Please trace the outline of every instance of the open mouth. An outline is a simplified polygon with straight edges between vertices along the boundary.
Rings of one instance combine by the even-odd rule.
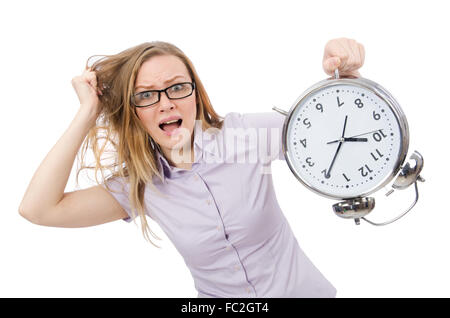
[[[182,119],[179,119],[179,120],[167,123],[163,123],[159,125],[160,129],[161,129],[165,132],[169,134],[170,134],[176,129],[180,127],[182,123]]]

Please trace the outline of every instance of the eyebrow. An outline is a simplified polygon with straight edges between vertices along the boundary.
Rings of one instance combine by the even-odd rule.
[[[170,82],[177,78],[185,77],[181,75],[177,75],[163,82],[165,84]],[[153,85],[138,85],[140,86],[136,86],[135,89],[136,91],[139,88],[151,88],[155,86]]]

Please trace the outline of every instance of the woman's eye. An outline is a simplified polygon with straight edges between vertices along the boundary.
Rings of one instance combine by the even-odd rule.
[[[141,94],[140,92],[140,96],[143,100],[144,99],[152,97],[152,92],[142,92]]]
[[[178,85],[176,85],[172,87],[172,91],[182,90],[180,89],[182,89],[182,85],[180,84]]]

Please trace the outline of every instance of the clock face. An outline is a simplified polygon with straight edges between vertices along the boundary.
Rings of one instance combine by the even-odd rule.
[[[289,165],[303,183],[314,191],[326,196],[341,199],[356,197],[366,195],[385,185],[388,181],[392,179],[400,164],[400,158],[405,151],[401,127],[398,116],[384,99],[367,87],[353,84],[338,84],[326,86],[316,90],[302,98],[292,112],[286,131],[285,145]]]

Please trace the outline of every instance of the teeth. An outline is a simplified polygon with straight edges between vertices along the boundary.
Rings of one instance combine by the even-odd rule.
[[[164,124],[168,124],[178,122],[178,118],[177,120],[167,121],[169,122],[164,122]]]

